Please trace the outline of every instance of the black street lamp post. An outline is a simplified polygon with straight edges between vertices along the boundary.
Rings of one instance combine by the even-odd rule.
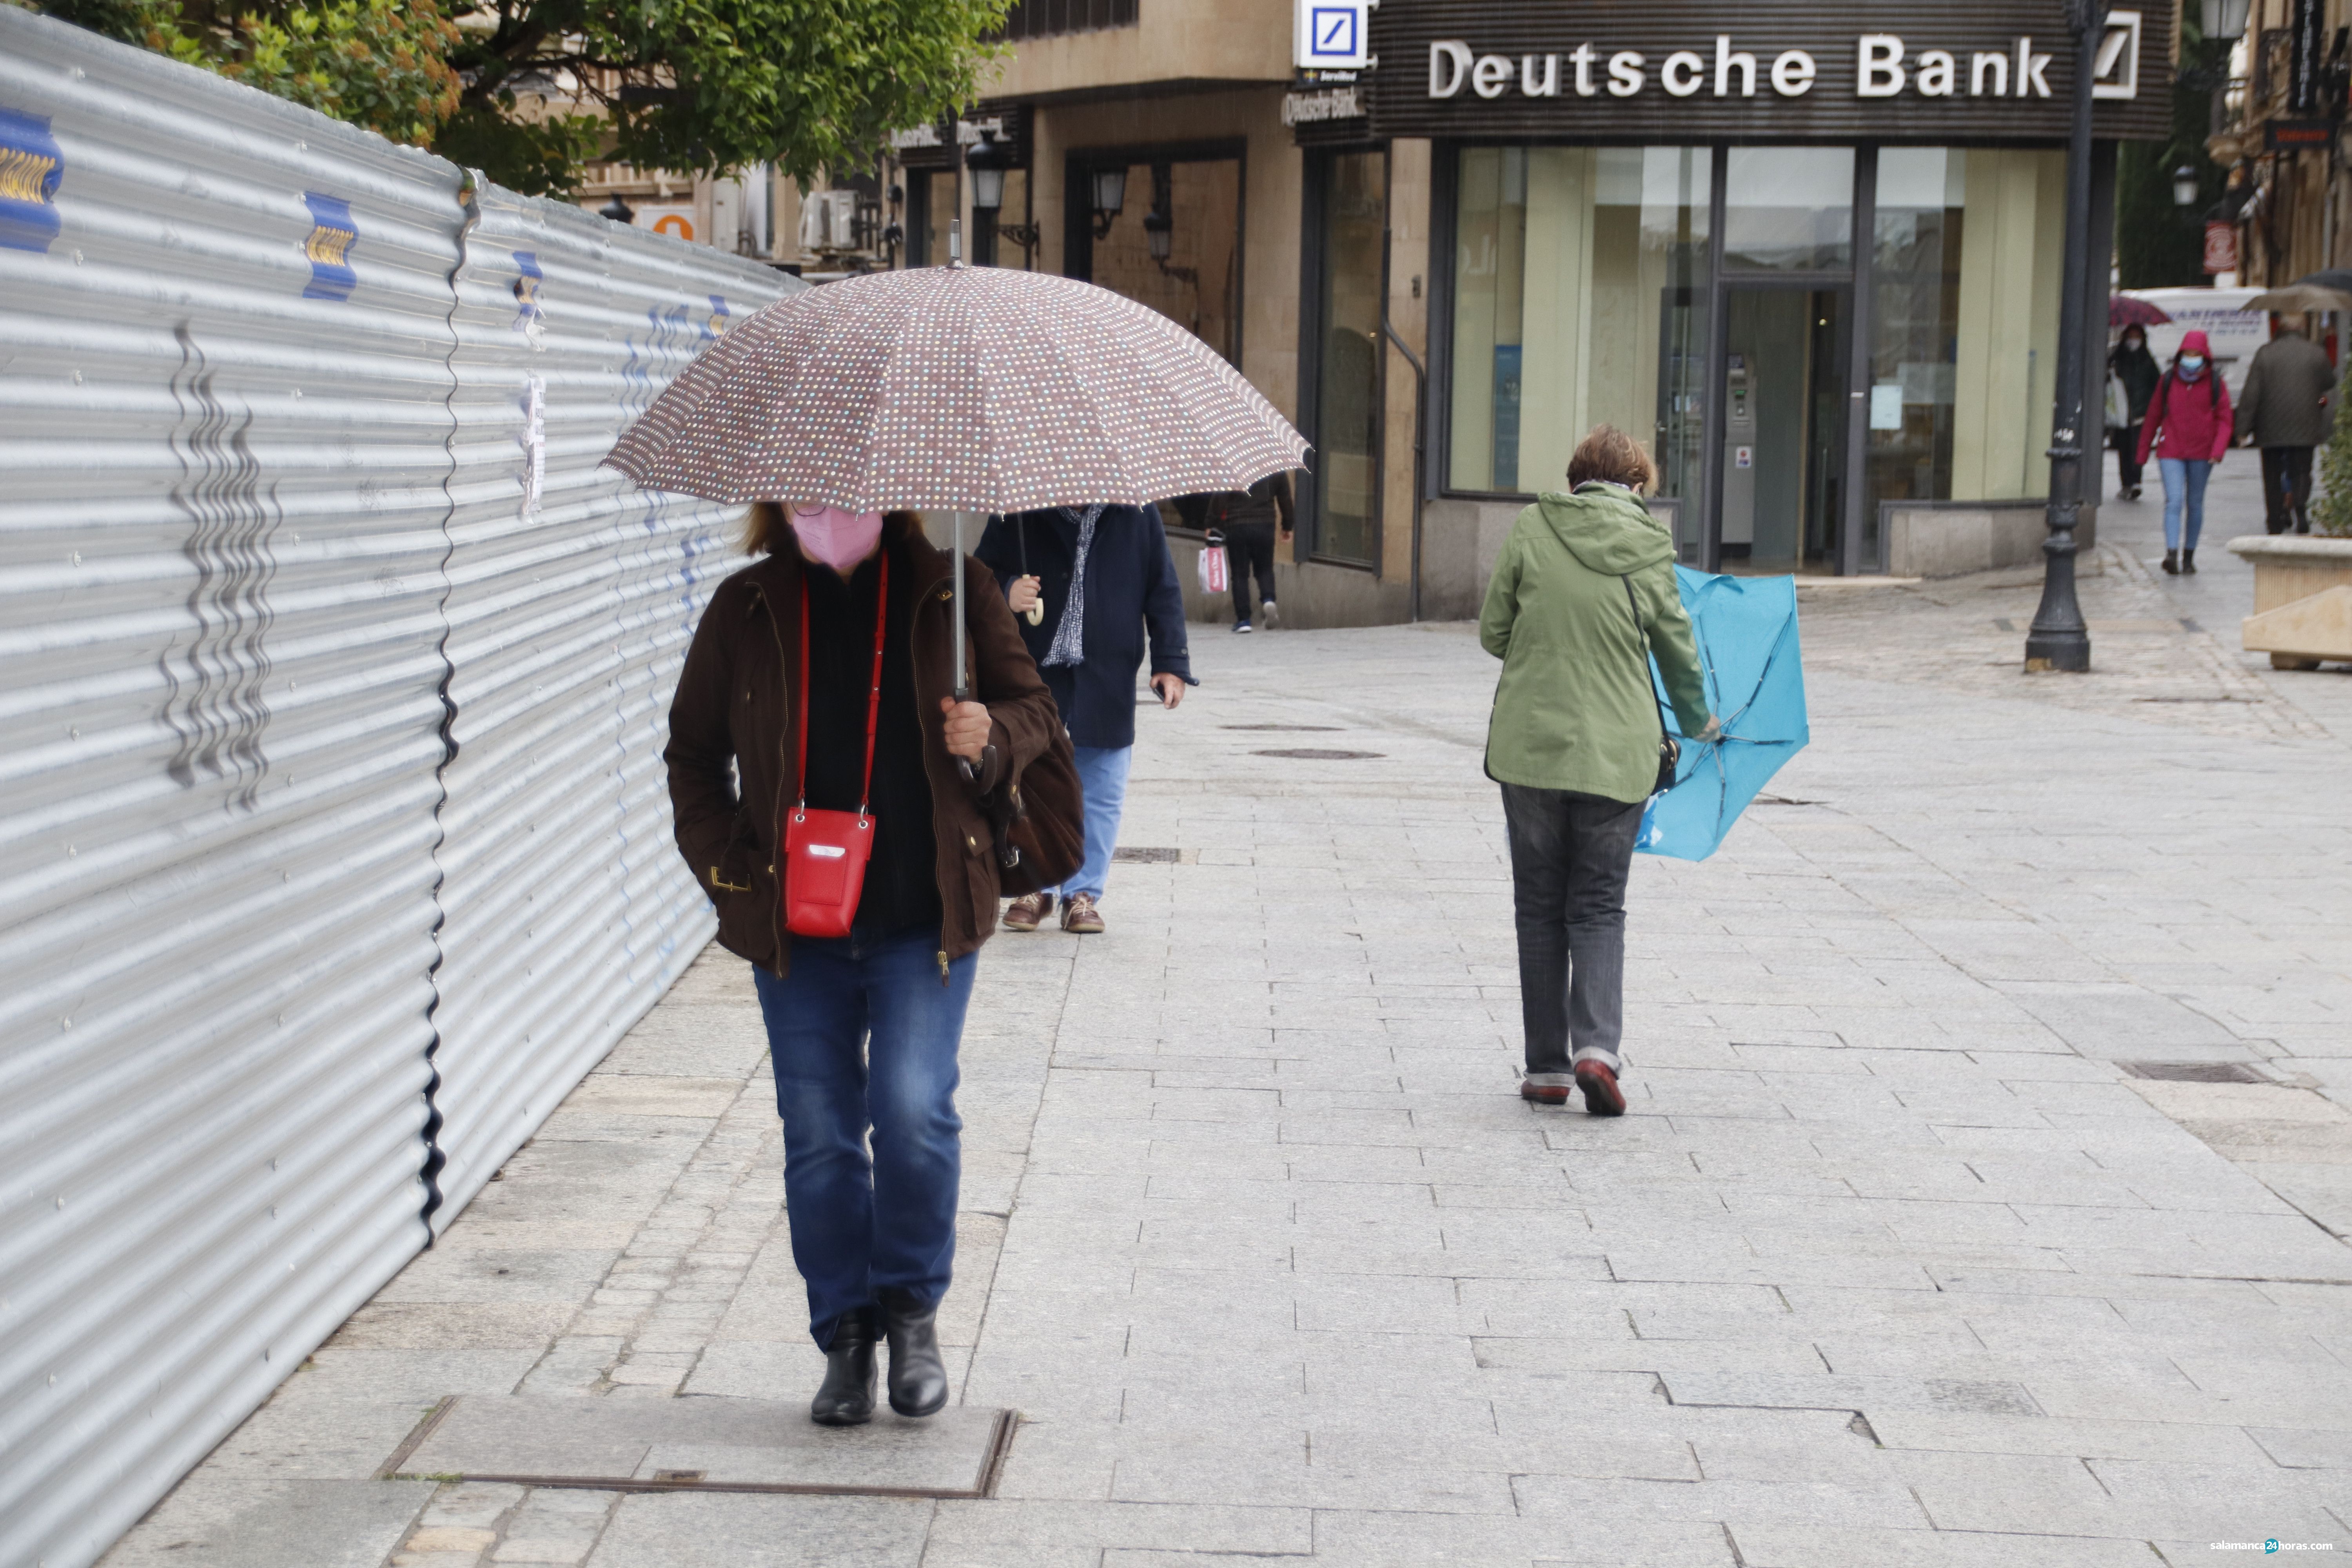
[[[2076,528],[2083,494],[2085,463],[2084,356],[2089,258],[2092,120],[2095,51],[2105,25],[2106,0],[2067,0],[2067,18],[2075,44],[2073,114],[2066,173],[2066,212],[2053,436],[2043,593],[2025,647],[2025,670],[2082,672],[2090,668],[2092,647],[2076,594]]]

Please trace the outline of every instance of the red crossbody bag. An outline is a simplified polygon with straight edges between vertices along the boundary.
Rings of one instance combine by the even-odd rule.
[[[861,799],[856,812],[809,808],[806,804],[810,648],[808,593],[804,582],[802,588],[798,760],[801,795],[787,816],[784,833],[785,871],[782,883],[785,926],[794,935],[814,938],[839,938],[848,936],[857,910],[873,843],[875,822],[868,810],[876,742],[887,602],[887,552],[880,562]]]

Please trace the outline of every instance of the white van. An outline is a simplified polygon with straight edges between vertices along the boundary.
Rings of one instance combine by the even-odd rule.
[[[2265,290],[2254,288],[2211,289],[2175,288],[2118,291],[2120,296],[2143,300],[2166,312],[2170,322],[2147,328],[2147,347],[2161,369],[2168,364],[2187,331],[2204,331],[2233,405],[2239,400],[2252,355],[2270,340],[2270,314],[2242,310],[2244,303]],[[2110,342],[2119,337],[2119,331],[2110,330]]]

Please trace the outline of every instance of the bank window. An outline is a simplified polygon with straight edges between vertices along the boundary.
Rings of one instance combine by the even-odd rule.
[[[1380,378],[1383,232],[1386,222],[1386,157],[1381,152],[1334,153],[1322,182],[1317,419],[1313,554],[1355,563],[1372,563],[1378,542],[1376,491],[1381,463]]]
[[[1659,464],[1661,496],[1695,500],[1699,492],[1706,331],[1710,151],[1672,148],[1465,148],[1458,153],[1448,485],[1454,489],[1526,493],[1561,489],[1573,447],[1596,424],[1612,424],[1636,437]]]
[[[1727,153],[1724,260],[1727,269],[1783,271],[1846,269],[1852,266],[1853,150],[1846,147],[1734,147]]]
[[[1875,557],[1875,502],[1887,500],[1949,499],[1952,489],[1963,242],[1966,230],[1966,153],[1958,149],[1886,148],[1879,153],[1873,258],[1867,461],[1864,556]]]

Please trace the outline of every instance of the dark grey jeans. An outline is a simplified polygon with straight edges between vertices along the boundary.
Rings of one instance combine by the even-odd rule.
[[[1528,1075],[1569,1075],[1575,1060],[1596,1059],[1619,1072],[1622,1014],[1624,897],[1643,803],[1630,804],[1593,795],[1504,784],[1502,789],[1512,868]]]

